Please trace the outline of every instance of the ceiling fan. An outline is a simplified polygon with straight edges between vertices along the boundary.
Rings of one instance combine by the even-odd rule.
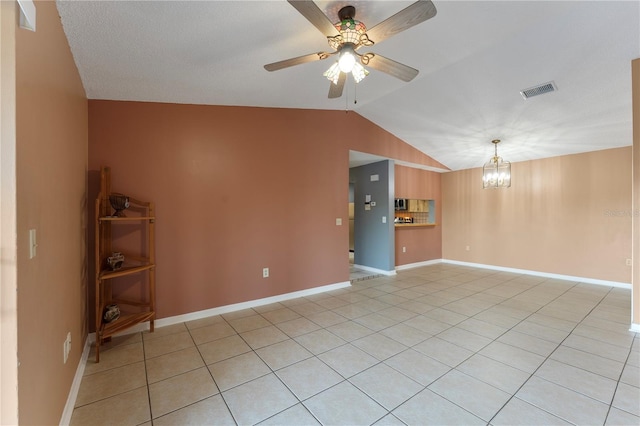
[[[351,72],[356,83],[360,81],[370,73],[363,65],[367,66],[400,79],[406,82],[410,81],[418,74],[418,70],[403,64],[374,53],[367,53],[361,54],[357,52],[363,46],[370,46],[429,19],[436,15],[436,8],[430,0],[419,0],[392,16],[368,30],[362,22],[355,20],[355,6],[346,6],[340,9],[338,13],[339,21],[334,24],[312,0],[287,0],[291,5],[322,33],[326,36],[330,47],[335,51],[331,52],[319,52],[271,63],[264,66],[267,71],[273,71],[318,60],[323,60],[337,54],[339,58],[323,75],[331,81],[328,98],[339,98],[342,94],[348,72]]]

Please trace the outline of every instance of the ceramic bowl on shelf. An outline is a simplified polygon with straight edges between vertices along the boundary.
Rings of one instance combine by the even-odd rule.
[[[113,193],[109,196],[110,205],[114,208],[115,212],[114,212],[113,216],[118,217],[123,217],[126,215],[122,212],[130,206],[129,198],[125,194]]]

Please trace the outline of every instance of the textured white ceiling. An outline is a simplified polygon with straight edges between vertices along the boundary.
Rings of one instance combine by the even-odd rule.
[[[408,84],[374,70],[357,86],[349,79],[343,98],[327,100],[329,82],[321,75],[331,64],[330,60],[305,64],[274,72],[264,71],[263,64],[329,49],[323,35],[285,1],[57,1],[58,10],[89,99],[133,100],[200,104],[353,110],[454,170],[481,166],[493,153],[492,139],[500,138],[499,154],[511,162],[632,145],[631,60],[640,57],[640,3],[636,1],[433,1],[438,11],[436,17],[367,49],[419,69],[421,73]],[[357,8],[357,18],[370,28],[413,2],[409,1],[316,1],[320,8],[333,19],[339,8],[350,3]],[[555,81],[559,91],[524,101],[518,91],[549,81]]]

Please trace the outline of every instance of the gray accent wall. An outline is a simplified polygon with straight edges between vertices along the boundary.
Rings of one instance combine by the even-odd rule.
[[[350,170],[350,181],[354,188],[354,215],[355,219],[354,242],[354,264],[391,272],[395,271],[395,233],[393,221],[394,217],[394,162],[389,160],[352,168]],[[370,210],[366,209],[366,195],[371,195],[371,201],[376,205],[370,205]],[[378,181],[372,181],[371,176],[378,176]],[[383,224],[383,217],[387,219]]]

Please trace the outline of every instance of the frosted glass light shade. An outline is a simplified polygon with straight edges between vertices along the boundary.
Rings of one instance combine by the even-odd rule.
[[[355,63],[352,70],[352,75],[356,83],[358,83],[363,79],[369,74],[369,71],[364,68],[361,64],[357,63]]]
[[[337,84],[341,71],[346,73],[351,72],[354,79],[357,84],[364,79],[369,73],[361,64],[357,62],[353,63],[351,69],[347,71],[343,70],[340,64],[341,60],[334,63],[328,70],[323,73],[323,77],[324,76],[334,84]]]
[[[341,71],[339,65],[340,64],[336,61],[328,70],[323,73],[324,76],[334,84],[337,84]]]

